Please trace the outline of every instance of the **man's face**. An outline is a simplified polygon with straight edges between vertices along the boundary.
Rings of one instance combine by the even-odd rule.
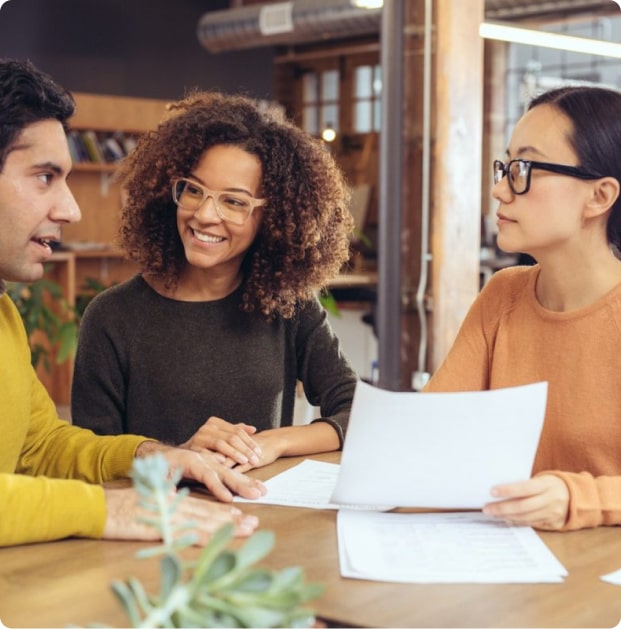
[[[43,120],[25,127],[7,154],[4,167],[0,173],[0,278],[11,281],[35,281],[43,276],[43,263],[51,256],[50,242],[60,240],[62,224],[79,221],[82,215],[67,184],[67,178],[72,164],[65,134],[60,122],[53,120]]]

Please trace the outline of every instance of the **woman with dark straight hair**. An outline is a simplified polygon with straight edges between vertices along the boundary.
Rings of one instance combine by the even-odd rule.
[[[547,380],[549,401],[531,478],[491,488],[492,501],[483,509],[489,516],[545,530],[566,530],[621,523],[621,265],[619,254],[621,247],[621,92],[595,87],[564,87],[537,96],[514,129],[505,160],[493,162],[495,183],[492,192],[498,203],[498,246],[506,252],[526,252],[538,262],[533,266],[518,266],[495,273],[473,304],[448,355],[427,385],[426,391],[461,391],[494,389]]]

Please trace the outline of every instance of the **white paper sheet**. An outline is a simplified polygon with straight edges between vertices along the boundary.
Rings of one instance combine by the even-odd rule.
[[[531,528],[513,526],[488,518],[480,513],[375,513],[341,510],[337,517],[338,546],[341,575],[345,577],[395,582],[418,583],[548,583],[561,582],[567,571]]]
[[[621,585],[621,569],[602,576],[599,578],[603,581],[615,585]],[[621,625],[621,620],[620,623]]]
[[[267,488],[267,494],[256,500],[245,499],[238,496],[233,497],[235,502],[259,503],[320,509],[339,509],[340,505],[330,502],[337,478],[340,465],[307,459],[297,465],[269,479],[264,483]],[[391,508],[387,506],[349,505],[348,508],[376,510],[387,510]]]
[[[497,484],[529,479],[544,419],[547,391],[547,382],[481,392],[437,393],[389,392],[359,381],[356,389],[333,501],[340,504],[390,504],[407,507],[456,508],[480,508],[491,500],[490,489]]]

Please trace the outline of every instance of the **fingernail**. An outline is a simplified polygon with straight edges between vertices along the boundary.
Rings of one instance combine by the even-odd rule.
[[[255,465],[259,463],[259,457],[253,455],[253,456],[250,457],[250,462]]]
[[[239,528],[244,531],[251,531],[255,529],[258,523],[258,518],[243,518],[238,524]]]

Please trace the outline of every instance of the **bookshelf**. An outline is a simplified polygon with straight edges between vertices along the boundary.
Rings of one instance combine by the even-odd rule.
[[[120,187],[113,178],[118,164],[103,157],[99,160],[77,155],[72,149],[74,164],[69,184],[82,212],[82,219],[79,223],[64,226],[62,238],[63,249],[53,254],[46,276],[60,285],[66,300],[73,305],[79,295],[83,293],[86,279],[93,278],[106,285],[121,282],[137,272],[137,265],[125,259],[117,244],[122,199]],[[73,93],[76,103],[76,113],[69,122],[74,136],[96,138],[101,142],[113,137],[133,139],[155,127],[164,117],[168,101],[83,93]],[[61,365],[54,365],[51,374],[40,368],[38,373],[56,403],[62,405],[69,404],[73,365],[67,362]]]
[[[121,205],[121,189],[114,179],[116,164],[105,160],[75,159],[70,185],[82,212],[82,219],[79,223],[66,226],[63,232],[63,244],[71,249],[75,244],[83,252],[91,243],[94,250],[104,245],[114,246],[118,230]],[[73,93],[76,103],[76,113],[70,122],[72,132],[82,137],[86,135],[96,136],[102,141],[113,137],[134,138],[156,126],[165,115],[167,100],[147,99],[80,93]],[[132,147],[128,146],[123,148],[123,154]]]

